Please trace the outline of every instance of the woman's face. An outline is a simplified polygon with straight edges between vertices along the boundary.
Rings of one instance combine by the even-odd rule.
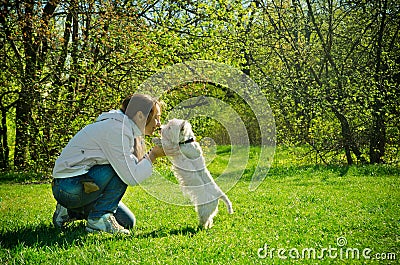
[[[161,109],[159,105],[157,104],[155,104],[154,108],[153,115],[150,119],[150,121],[146,124],[145,129],[145,135],[152,135],[157,128],[161,126],[160,117],[161,119]]]

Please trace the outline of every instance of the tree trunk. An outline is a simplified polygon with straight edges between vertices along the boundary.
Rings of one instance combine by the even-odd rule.
[[[31,98],[28,93],[24,92],[29,89],[27,86],[21,93],[18,103],[16,107],[16,133],[15,137],[16,141],[15,146],[14,161],[14,165],[16,169],[23,169],[26,165],[27,159],[28,159],[27,155],[29,151],[28,149],[28,145],[30,141],[29,136],[29,127],[31,116]]]
[[[352,135],[351,133],[350,126],[345,116],[338,111],[334,108],[333,107],[333,112],[340,122],[341,126],[341,134],[343,138],[343,143],[345,151],[347,162],[348,165],[352,165],[354,163],[353,159],[351,155]]]
[[[32,108],[36,99],[39,97],[37,89],[38,79],[37,72],[43,68],[48,46],[47,41],[48,36],[45,33],[48,27],[48,23],[54,12],[59,0],[47,2],[43,9],[40,26],[40,30],[35,32],[35,22],[33,18],[36,16],[34,11],[38,4],[35,0],[27,0],[20,6],[24,8],[23,12],[18,13],[18,19],[22,26],[22,39],[24,51],[24,67],[21,71],[21,89],[19,93],[19,98],[16,105],[16,134],[14,160],[14,165],[17,170],[25,168],[28,159],[35,159],[36,155],[35,149],[36,147],[35,140],[39,129],[32,122]]]
[[[379,163],[383,163],[383,157],[385,153],[386,135],[386,124],[384,119],[384,115],[383,111],[382,113],[378,111],[378,106],[376,110],[374,107],[374,113],[371,115],[373,116],[372,121],[372,126],[370,138],[370,147],[369,151],[370,163],[373,164]]]
[[[29,140],[29,131],[31,116],[31,106],[32,108],[34,86],[36,73],[36,63],[37,57],[34,40],[33,31],[33,21],[28,18],[33,16],[34,2],[33,0],[25,2],[25,12],[24,17],[19,17],[24,26],[22,28],[23,43],[25,55],[25,65],[20,93],[17,105],[16,106],[16,138],[14,158],[14,165],[16,169],[22,169],[26,166]]]
[[[6,120],[7,110],[1,106],[2,107],[1,112],[2,117],[1,118],[1,125],[0,129],[1,133],[0,138],[1,139],[0,144],[1,151],[0,154],[0,169],[3,170],[7,170],[9,167],[9,163],[8,161],[9,157],[9,153],[7,133],[7,127]]]
[[[341,134],[343,138],[343,143],[346,155],[346,157],[348,165],[352,165],[354,163],[353,159],[351,155],[351,152],[353,152],[359,162],[363,163],[367,162],[366,161],[362,155],[362,154],[355,141],[354,140],[350,125],[346,117],[336,109],[337,108],[332,107],[333,112],[340,122],[341,126]]]
[[[382,61],[382,56],[383,40],[386,18],[387,0],[382,0],[384,1],[379,1],[379,14],[381,17],[377,39],[376,56],[376,61],[375,74],[374,79],[377,86],[378,93],[375,93],[372,105],[372,125],[370,133],[370,144],[369,155],[371,164],[383,162],[383,157],[385,153],[386,135],[386,129],[385,114],[384,105],[382,102],[382,98],[380,98],[384,96],[384,81],[382,77],[383,76]],[[381,6],[383,3],[383,7]]]

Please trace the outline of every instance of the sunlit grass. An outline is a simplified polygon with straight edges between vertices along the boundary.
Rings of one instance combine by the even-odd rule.
[[[297,151],[278,150],[274,163],[265,180],[255,192],[249,191],[248,186],[252,170],[246,169],[244,175],[228,193],[236,212],[230,216],[222,202],[214,227],[207,231],[197,229],[197,217],[193,207],[181,206],[165,203],[150,195],[139,186],[129,188],[123,200],[136,215],[137,223],[130,236],[115,236],[103,234],[87,234],[84,229],[85,222],[81,220],[63,232],[52,227],[51,220],[55,205],[49,183],[28,185],[3,181],[0,185],[0,264],[216,264],[285,264],[289,263],[308,264],[353,264],[374,263],[378,260],[368,260],[363,257],[355,258],[332,258],[326,253],[322,259],[305,258],[291,259],[286,251],[286,259],[279,258],[277,249],[291,250],[296,249],[313,248],[319,251],[325,248],[338,248],[337,239],[344,236],[348,243],[341,249],[355,248],[361,251],[367,248],[372,250],[371,254],[394,253],[396,260],[385,260],[385,264],[398,262],[400,258],[400,169],[387,166],[358,166],[351,167],[296,164],[290,153]],[[221,147],[209,168],[220,182],[225,180],[217,178],[229,159],[229,148]],[[168,163],[157,166],[162,173],[171,177]],[[263,255],[266,243],[270,251],[273,247],[272,257]]]

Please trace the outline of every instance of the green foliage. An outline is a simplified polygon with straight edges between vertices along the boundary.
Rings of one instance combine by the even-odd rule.
[[[173,110],[178,114],[180,109],[183,113],[182,119],[190,119],[193,129],[199,140],[204,137],[212,138],[218,144],[230,144],[231,142],[227,130],[230,128],[225,128],[215,117],[224,115],[219,107],[208,106],[209,103],[202,97],[207,97],[219,100],[227,104],[238,115],[245,125],[251,144],[256,145],[261,143],[259,128],[255,115],[249,105],[236,93],[225,87],[218,86],[207,84],[193,83],[188,84],[169,91],[162,96],[161,100],[165,103],[167,107],[163,114],[163,117],[175,118],[168,115]],[[195,102],[188,106],[181,103],[192,98],[198,98]],[[204,114],[196,110],[197,107],[207,108],[209,112]],[[219,113],[212,113],[214,111]]]
[[[13,172],[8,172],[0,173],[0,183],[22,183],[26,184],[35,183],[45,183],[49,181],[50,177],[49,175],[44,175],[39,173],[29,172]]]
[[[56,157],[72,135],[102,112],[117,107],[124,97],[135,92],[137,86],[154,73],[176,63],[192,60],[211,60],[237,67],[250,76],[262,89],[273,111],[277,127],[277,140],[279,144],[310,146],[318,160],[327,163],[382,163],[399,164],[399,96],[399,52],[400,46],[398,30],[399,6],[395,0],[369,1],[251,1],[245,2],[225,0],[200,1],[118,1],[64,1],[34,2],[32,7],[27,1],[6,1],[0,19],[0,52],[1,170],[36,171],[49,172]],[[196,96],[210,96],[221,100],[232,106],[244,122],[252,144],[259,144],[260,133],[253,112],[242,99],[228,88],[215,87],[211,84],[189,84],[173,89],[163,96],[170,110],[184,100]],[[216,120],[200,117],[192,120],[199,137],[211,137],[222,144],[230,143],[225,130]]]

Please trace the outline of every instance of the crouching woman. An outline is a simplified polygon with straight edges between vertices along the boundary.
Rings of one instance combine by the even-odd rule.
[[[67,144],[56,161],[53,171],[52,191],[57,204],[53,217],[54,226],[62,228],[73,220],[87,219],[86,231],[91,232],[103,231],[105,232],[130,234],[129,228],[135,226],[135,218],[133,214],[121,201],[128,185],[134,186],[152,175],[152,164],[157,158],[165,155],[161,147],[155,146],[146,154],[143,139],[143,135],[152,135],[156,128],[160,126],[161,106],[160,102],[149,96],[140,94],[127,97],[123,102],[120,110],[114,110],[101,114],[94,123],[88,125],[79,131]]]

